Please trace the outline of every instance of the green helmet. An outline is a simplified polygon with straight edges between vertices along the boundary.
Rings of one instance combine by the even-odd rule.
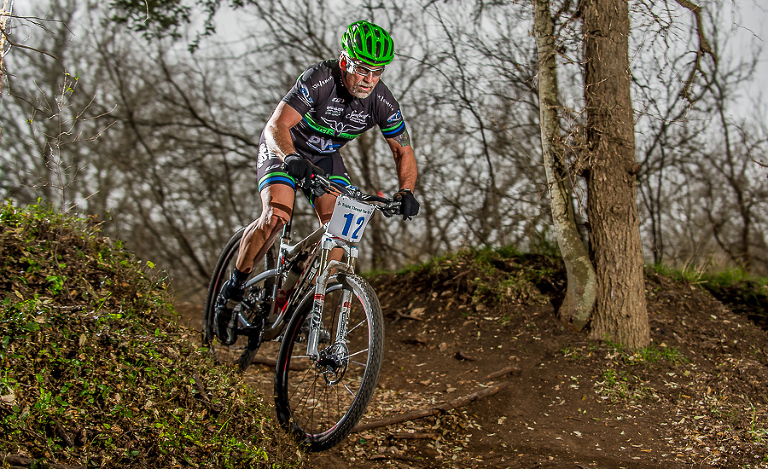
[[[342,47],[350,58],[362,61],[372,66],[383,66],[388,64],[393,60],[394,54],[394,46],[393,41],[389,34],[381,27],[366,21],[358,21],[350,25],[342,36],[341,43]]]

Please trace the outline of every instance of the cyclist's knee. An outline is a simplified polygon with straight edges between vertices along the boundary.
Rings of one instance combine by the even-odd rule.
[[[283,213],[275,213],[273,212],[270,217],[268,225],[273,233],[274,232],[281,229],[287,224],[290,217]]]
[[[281,229],[286,224],[287,224],[291,215],[282,210],[277,210],[272,207],[268,207],[259,219],[259,224],[263,231],[269,234],[273,233]]]

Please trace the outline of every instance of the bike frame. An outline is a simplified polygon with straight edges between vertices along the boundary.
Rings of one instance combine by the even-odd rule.
[[[279,337],[290,318],[287,313],[296,309],[297,304],[309,290],[312,280],[315,279],[315,295],[311,315],[308,345],[308,355],[314,359],[318,358],[318,340],[322,318],[323,302],[331,272],[352,274],[358,254],[358,248],[340,239],[329,236],[326,232],[327,224],[322,226],[294,245],[290,245],[291,220],[284,228],[279,250],[278,264],[276,268],[267,270],[249,279],[248,286],[256,284],[272,277],[276,279],[271,296],[270,313],[267,319],[263,333],[263,340],[272,340]],[[294,285],[286,285],[288,269],[292,262],[303,254],[308,256],[303,268]],[[335,341],[340,342],[346,333],[346,323],[349,313],[349,292],[344,292],[344,299]],[[330,260],[330,252],[336,248],[343,249],[347,262]],[[289,298],[281,308],[277,303],[278,291],[292,288]],[[239,321],[243,327],[254,327],[240,314]],[[318,249],[320,256],[318,260]]]
[[[329,234],[330,222],[323,225],[294,245],[291,244],[292,216],[283,228],[276,267],[260,273],[248,280],[248,288],[270,278],[275,279],[268,306],[269,312],[260,330],[261,336],[259,342],[266,340],[281,340],[281,334],[291,319],[293,314],[304,306],[301,302],[313,286],[315,291],[311,311],[309,315],[309,332],[307,342],[307,355],[314,361],[321,359],[318,349],[325,295],[332,275],[353,274],[359,252],[354,242]],[[351,292],[344,289],[332,350],[335,358],[340,359],[346,348],[345,342],[351,305]],[[392,210],[400,204],[391,205],[392,200],[368,195],[366,200],[386,203],[384,207],[372,204],[374,208],[382,210],[385,216],[392,216]],[[242,314],[238,314],[238,320],[242,328],[258,328],[259,324],[250,324]],[[318,181],[326,192],[334,192],[333,183],[320,177]],[[331,252],[335,249],[342,249],[344,262],[331,259]],[[299,276],[292,276],[296,262],[303,262]],[[289,298],[283,303],[279,303],[278,298],[287,294]],[[337,196],[343,193],[335,189]],[[360,195],[359,189],[353,188]]]

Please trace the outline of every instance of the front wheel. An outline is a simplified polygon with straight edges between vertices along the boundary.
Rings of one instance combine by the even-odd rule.
[[[277,416],[282,426],[311,451],[323,451],[336,445],[350,433],[362,416],[373,395],[381,367],[384,338],[383,318],[380,304],[371,286],[359,276],[340,274],[330,278],[326,292],[319,343],[320,358],[314,361],[307,356],[308,318],[312,308],[314,291],[308,293],[299,305],[288,326],[278,355],[275,382],[275,397]],[[350,303],[350,311],[346,336],[340,341],[336,341],[336,332],[341,305],[346,301]]]
[[[244,228],[240,228],[230,239],[222,252],[212,275],[209,286],[203,317],[203,327],[202,334],[203,346],[207,347],[217,363],[237,366],[241,371],[245,371],[255,356],[261,343],[262,322],[269,312],[271,294],[275,279],[274,275],[267,277],[258,282],[251,280],[257,275],[276,266],[276,256],[274,246],[269,249],[261,265],[255,265],[250,275],[243,302],[235,309],[240,318],[237,322],[237,340],[231,345],[224,345],[215,335],[215,304],[224,283],[230,278],[235,265]]]

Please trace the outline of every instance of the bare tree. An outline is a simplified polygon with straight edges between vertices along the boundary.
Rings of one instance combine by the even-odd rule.
[[[6,47],[7,42],[6,37],[9,31],[8,24],[8,19],[12,16],[13,6],[13,0],[3,0],[2,5],[0,8],[0,98],[2,95],[5,73],[5,63],[4,58],[7,52]],[[0,141],[2,141],[2,136],[1,132],[2,130],[0,127]]]
[[[687,54],[673,53],[668,43],[656,44],[680,18],[656,16],[645,27],[643,49],[659,52],[650,59],[637,63],[633,76],[640,95],[637,100],[642,106],[637,127],[642,138],[638,153],[641,162],[640,187],[647,228],[649,245],[655,263],[667,262],[673,265],[686,266],[693,264],[702,268],[720,253],[728,253],[728,263],[753,270],[752,253],[761,251],[748,248],[761,237],[753,197],[760,195],[760,190],[744,163],[749,160],[744,151],[760,151],[759,134],[754,126],[741,126],[732,120],[733,106],[752,78],[761,50],[757,49],[748,54],[733,55],[726,52],[733,31],[722,19],[716,4],[706,12],[687,2],[685,9],[692,12],[690,36],[686,42],[695,46]],[[690,73],[691,68],[698,71],[692,82]],[[718,61],[713,57],[726,57]]]
[[[586,325],[594,306],[596,291],[596,275],[587,250],[582,242],[576,224],[572,202],[572,188],[565,158],[565,150],[562,140],[558,110],[560,106],[558,95],[557,64],[553,19],[550,13],[549,0],[534,0],[534,30],[537,42],[539,62],[539,77],[540,117],[542,152],[549,190],[551,210],[559,247],[565,264],[567,275],[567,293],[558,313],[561,320],[571,323],[579,329]]]
[[[12,71],[8,76],[8,99],[2,103],[6,111],[15,103],[16,110],[6,112],[6,133],[14,138],[6,142],[6,151],[0,161],[0,167],[5,174],[2,185],[8,194],[22,203],[29,203],[41,198],[66,212],[88,195],[81,193],[75,182],[88,161],[87,144],[101,134],[108,125],[94,126],[93,121],[99,117],[92,105],[92,97],[84,93],[80,86],[80,77],[66,68],[64,64],[75,66],[76,59],[69,52],[72,34],[68,26],[78,7],[75,1],[53,3],[46,17],[17,16],[16,30],[37,42],[34,46],[14,44],[16,53],[6,62],[12,64]]]
[[[590,337],[597,339],[610,338],[633,348],[645,347],[649,342],[650,336],[646,306],[642,251],[636,202],[636,176],[639,170],[635,158],[634,117],[630,92],[629,59],[629,10],[627,0],[587,0],[582,5],[584,44],[584,95],[586,111],[586,141],[589,151],[587,181],[589,193],[587,201],[593,257],[598,280],[596,307],[591,326]]]

